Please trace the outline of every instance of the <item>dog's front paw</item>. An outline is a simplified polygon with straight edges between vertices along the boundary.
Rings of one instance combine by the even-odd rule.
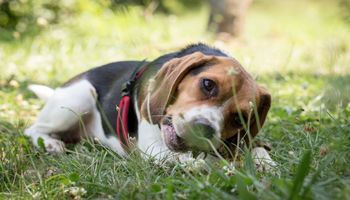
[[[272,159],[266,149],[262,147],[257,147],[252,150],[252,154],[253,160],[256,166],[257,171],[262,172],[273,172],[277,165],[276,164]]]
[[[56,139],[47,138],[42,142],[44,142],[45,150],[50,153],[60,153],[64,152],[65,146],[64,142],[61,141]]]
[[[64,152],[65,146],[64,142],[60,140],[54,138],[47,134],[44,134],[39,132],[32,128],[30,128],[25,130],[24,134],[31,138],[34,145],[38,148],[44,148],[47,152],[52,153],[60,153]]]

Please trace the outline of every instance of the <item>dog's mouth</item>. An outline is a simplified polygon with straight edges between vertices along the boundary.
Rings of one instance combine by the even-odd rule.
[[[173,124],[172,119],[171,117],[165,117],[162,122],[161,129],[161,130],[163,134],[163,138],[165,143],[170,150],[178,152],[184,152],[189,150],[188,146],[185,143],[184,139],[178,136],[176,132],[175,128]]]
[[[166,145],[171,151],[178,152],[184,152],[188,151],[197,152],[212,152],[214,145],[209,147],[207,145],[207,141],[203,140],[204,137],[194,137],[194,141],[186,137],[184,139],[178,135],[180,134],[175,127],[172,117],[168,116],[164,117],[160,126],[162,134],[163,140]],[[217,146],[217,150],[222,156],[230,158],[233,154],[232,150],[237,148],[239,145],[238,140],[243,139],[239,137],[240,133],[238,130],[233,136],[221,142],[221,145]],[[206,130],[198,129],[202,132],[203,136],[207,135],[205,131]],[[214,140],[210,142],[216,142]],[[195,127],[191,127],[192,129]]]

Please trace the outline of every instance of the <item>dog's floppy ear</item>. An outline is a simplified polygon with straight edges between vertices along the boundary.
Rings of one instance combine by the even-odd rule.
[[[260,87],[259,88],[259,94],[260,98],[259,105],[257,105],[257,110],[258,116],[255,116],[254,112],[253,114],[253,118],[252,122],[250,126],[250,133],[252,138],[253,138],[257,135],[264,123],[268,112],[270,108],[271,104],[271,96],[264,88]]]
[[[174,58],[164,64],[158,72],[154,78],[153,83],[147,83],[152,85],[146,98],[143,102],[141,106],[141,114],[143,118],[148,119],[146,120],[153,124],[159,123],[161,119],[165,112],[167,105],[173,100],[177,87],[182,80],[190,70],[203,64],[216,58],[213,56],[204,55],[202,52],[196,52],[179,58]]]

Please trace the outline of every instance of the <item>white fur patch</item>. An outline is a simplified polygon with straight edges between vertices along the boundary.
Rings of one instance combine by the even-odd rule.
[[[42,85],[32,84],[28,86],[28,89],[35,93],[40,99],[46,102],[49,98],[53,95],[54,91],[52,88]]]
[[[66,132],[78,126],[84,121],[83,119],[87,117],[89,118],[88,123],[84,125],[85,129],[72,133],[74,138],[79,138],[85,136],[90,136],[95,137],[104,144],[108,146],[120,155],[126,155],[119,141],[116,137],[106,137],[102,127],[101,117],[96,106],[96,93],[95,89],[89,81],[85,80],[82,80],[66,87],[56,89],[47,101],[44,107],[39,114],[37,121],[32,126],[25,130],[25,134],[31,137],[35,146],[39,146],[38,142],[39,138],[43,139],[44,146],[48,152],[60,152],[64,151],[64,144],[59,138]]]
[[[170,152],[170,151],[163,141],[159,127],[156,125],[148,123],[146,120],[142,119],[139,125],[138,130],[138,148],[143,152],[148,155],[156,158],[159,159],[165,158]]]

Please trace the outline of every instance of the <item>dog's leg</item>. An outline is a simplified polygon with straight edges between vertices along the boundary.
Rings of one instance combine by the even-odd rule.
[[[96,107],[95,109],[93,109],[91,117],[89,123],[87,124],[87,128],[89,135],[95,138],[102,144],[107,146],[112,150],[117,153],[121,156],[125,156],[126,154],[118,138],[114,136],[106,136],[102,126],[102,121],[101,116]]]
[[[56,89],[53,94],[48,100],[41,112],[39,114],[37,121],[29,128],[25,130],[25,134],[31,137],[35,146],[40,147],[40,138],[41,138],[45,147],[48,152],[62,152],[64,149],[64,143],[60,139],[62,135],[61,135],[75,127],[79,127],[79,123],[83,121],[82,119],[85,115],[89,115],[95,107],[96,102],[95,97],[96,97],[94,88],[87,80],[82,80],[66,87]],[[73,134],[80,134],[78,131]],[[82,135],[76,135],[75,137],[79,137]]]

